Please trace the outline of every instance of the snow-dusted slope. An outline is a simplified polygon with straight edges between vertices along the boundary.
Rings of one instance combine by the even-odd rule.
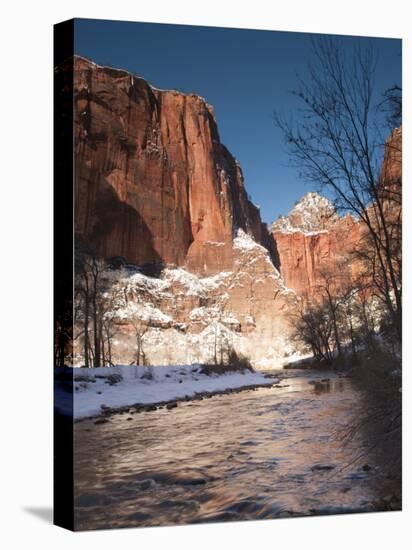
[[[183,268],[166,267],[158,277],[148,276],[137,267],[129,265],[119,269],[107,269],[104,274],[107,309],[104,317],[109,321],[111,334],[110,349],[112,364],[128,364],[136,362],[138,340],[141,346],[141,360],[147,364],[160,365],[229,362],[232,352],[246,356],[255,367],[276,368],[287,362],[289,355],[295,351],[288,341],[289,326],[286,313],[296,299],[295,293],[286,287],[266,248],[259,244],[249,235],[239,228],[233,242],[233,270],[206,277],[199,276]],[[81,317],[76,328],[75,353],[75,366],[84,365],[83,351],[84,345]]]
[[[315,192],[309,192],[301,198],[287,216],[281,216],[272,224],[271,229],[272,233],[278,231],[285,233],[301,232],[306,234],[315,233],[328,230],[339,218],[333,205],[328,199]]]

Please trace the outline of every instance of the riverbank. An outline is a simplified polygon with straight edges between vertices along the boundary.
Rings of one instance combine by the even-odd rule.
[[[159,407],[174,408],[179,401],[183,401],[207,398],[219,394],[274,385],[278,382],[278,378],[250,370],[232,370],[228,367],[212,368],[196,364],[194,365],[166,366],[122,366],[87,369],[58,369],[55,376],[56,390],[59,394],[59,414],[73,414],[75,420],[100,416],[105,417],[111,413],[123,412],[130,408],[135,412],[155,409]],[[73,407],[70,399],[73,394]]]

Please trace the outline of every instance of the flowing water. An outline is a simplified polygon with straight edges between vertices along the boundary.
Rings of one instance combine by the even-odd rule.
[[[361,431],[349,441],[345,436],[360,414],[361,396],[348,379],[329,373],[318,375],[302,373],[285,374],[280,386],[218,396],[198,401],[180,403],[176,409],[111,416],[108,423],[95,425],[91,419],[75,425],[75,509],[76,529],[88,529],[179,524],[212,521],[242,520],[375,510],[377,501],[388,494],[388,474],[371,451],[368,435]]]

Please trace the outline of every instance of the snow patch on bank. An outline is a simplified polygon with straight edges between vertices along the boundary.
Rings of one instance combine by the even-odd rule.
[[[200,364],[191,365],[163,366],[144,367],[140,366],[127,366],[105,367],[90,369],[64,369],[64,373],[69,376],[73,373],[74,379],[73,387],[74,415],[76,419],[98,415],[106,407],[115,409],[138,404],[146,405],[192,397],[199,393],[208,392],[219,392],[229,389],[239,389],[246,386],[270,386],[276,381],[265,377],[264,373],[250,371],[236,372],[225,371],[220,374],[202,374]],[[64,389],[64,383],[57,382],[59,394],[70,396],[70,392]],[[70,407],[61,406],[60,412],[64,414],[70,414]],[[64,403],[64,399],[59,399],[58,403]],[[56,371],[62,373],[63,368]]]

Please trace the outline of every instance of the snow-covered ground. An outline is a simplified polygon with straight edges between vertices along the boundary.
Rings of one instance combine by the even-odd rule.
[[[154,366],[150,367],[136,366],[126,366],[106,367],[91,369],[67,369],[65,375],[74,375],[74,418],[80,418],[94,416],[100,413],[107,407],[116,409],[131,405],[140,404],[145,405],[182,399],[206,392],[219,392],[229,389],[239,389],[246,386],[270,386],[276,381],[272,378],[266,378],[263,373],[247,371],[239,372],[227,372],[220,374],[208,374],[201,373],[201,365],[193,365],[169,366]],[[58,385],[60,412],[70,414],[70,393]]]

